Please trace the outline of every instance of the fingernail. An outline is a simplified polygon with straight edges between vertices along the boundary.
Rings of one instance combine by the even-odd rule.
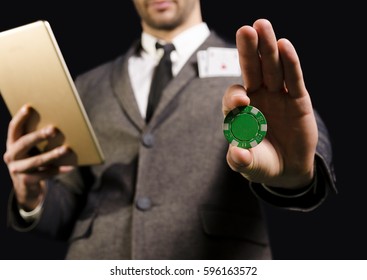
[[[54,134],[54,128],[52,127],[47,127],[43,129],[43,134],[46,136],[44,137],[51,136]]]
[[[231,95],[234,96],[244,96],[246,95],[242,92],[235,92]]]
[[[21,113],[23,114],[27,114],[28,110],[28,106],[26,105],[24,105],[21,109]]]
[[[248,98],[248,97],[245,93],[241,92],[236,92],[232,94],[231,98],[232,100],[235,99],[237,100],[239,98]]]
[[[57,148],[57,153],[61,155],[67,152],[67,147],[65,146],[61,146]]]

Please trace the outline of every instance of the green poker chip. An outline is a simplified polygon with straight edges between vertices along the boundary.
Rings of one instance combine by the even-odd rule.
[[[254,107],[249,105],[250,106],[244,106],[238,107],[234,109],[228,113],[224,120],[223,127],[223,132],[225,137],[230,144],[238,147],[247,149],[252,148],[258,145],[264,138],[267,132],[267,124],[266,119],[262,112],[258,109]]]

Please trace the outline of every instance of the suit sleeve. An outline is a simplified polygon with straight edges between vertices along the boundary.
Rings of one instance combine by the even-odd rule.
[[[314,164],[315,164],[315,176],[313,182],[308,186],[300,190],[295,191],[287,189],[268,187],[262,184],[254,183],[249,183],[256,196],[267,203],[274,206],[292,210],[303,211],[311,211],[318,207],[326,198],[330,192],[337,193],[336,184],[336,178],[332,158],[332,147],[327,128],[317,112],[315,111],[319,135]]]
[[[54,179],[47,181],[47,192],[39,218],[32,222],[26,222],[20,215],[13,191],[9,197],[8,214],[8,226],[20,232],[32,232],[56,239],[65,240],[69,237],[76,217],[80,211],[85,197],[83,175],[78,169],[66,175],[59,176]]]

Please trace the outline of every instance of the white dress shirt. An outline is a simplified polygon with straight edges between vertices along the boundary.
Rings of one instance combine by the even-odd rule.
[[[129,60],[129,66],[128,64],[130,78],[140,112],[143,118],[145,118],[149,92],[155,66],[157,65],[163,53],[162,49],[156,49],[155,45],[158,40],[162,44],[166,43],[144,32],[143,31],[141,38],[142,50],[140,55],[132,56]],[[177,36],[171,41],[175,45],[175,49],[171,54],[173,76],[176,76],[177,74],[197,48],[202,44],[209,35],[210,31],[206,23],[201,23],[188,29]]]

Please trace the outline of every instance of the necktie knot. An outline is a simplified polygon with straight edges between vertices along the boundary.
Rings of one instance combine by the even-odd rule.
[[[173,44],[172,43],[162,44],[158,43],[160,42],[156,42],[156,48],[157,50],[161,48],[164,50],[164,54],[170,54],[175,48]]]

